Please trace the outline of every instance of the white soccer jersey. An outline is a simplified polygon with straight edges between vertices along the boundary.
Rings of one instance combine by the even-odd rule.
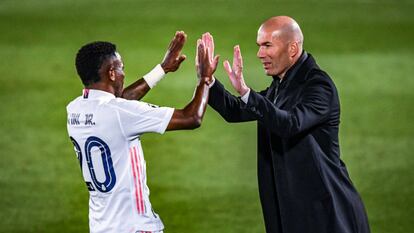
[[[151,132],[164,133],[173,113],[173,108],[158,107],[139,101],[133,101],[117,98],[110,93],[104,91],[84,89],[84,94],[67,105],[67,125],[68,133],[74,145],[75,150],[80,163],[82,174],[90,194],[89,205],[89,224],[91,233],[133,233],[141,231],[161,231],[165,227],[157,214],[153,212],[149,198],[150,193],[146,181],[146,165],[139,137],[144,133]]]

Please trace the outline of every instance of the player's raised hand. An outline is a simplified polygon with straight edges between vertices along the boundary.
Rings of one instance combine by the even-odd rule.
[[[182,31],[177,31],[173,39],[170,43],[168,49],[162,62],[161,65],[165,73],[172,72],[176,71],[179,67],[182,62],[186,59],[186,56],[181,54],[182,49],[186,41],[186,39],[187,35]]]
[[[217,67],[219,59],[219,56],[214,56],[214,44],[212,36],[208,33],[204,33],[201,39],[198,39],[197,43],[196,64],[197,75],[199,79],[203,78],[207,78],[208,83],[212,81],[213,79],[213,75]]]
[[[242,56],[241,54],[239,44],[234,47],[233,65],[231,68],[229,61],[225,60],[223,64],[226,72],[228,75],[232,85],[234,88],[241,96],[245,94],[249,89],[245,83],[243,75],[243,63]]]

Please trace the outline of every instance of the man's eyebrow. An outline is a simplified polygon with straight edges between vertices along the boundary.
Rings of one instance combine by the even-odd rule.
[[[273,43],[269,41],[264,41],[266,42],[260,42],[262,43],[256,42],[256,43],[258,46],[263,45],[270,45]]]

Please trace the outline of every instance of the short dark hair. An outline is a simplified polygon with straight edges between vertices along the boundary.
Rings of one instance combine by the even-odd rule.
[[[98,72],[104,61],[108,58],[112,56],[117,56],[115,55],[116,49],[116,45],[109,42],[97,41],[95,42],[89,43],[81,47],[76,55],[76,59],[75,63],[77,72],[81,79],[83,84],[86,86],[100,81],[99,73]]]

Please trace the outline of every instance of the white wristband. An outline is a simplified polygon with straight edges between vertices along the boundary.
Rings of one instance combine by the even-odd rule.
[[[147,83],[150,88],[152,88],[165,76],[165,72],[159,63],[158,65],[153,68],[150,72],[143,76],[144,79]]]

